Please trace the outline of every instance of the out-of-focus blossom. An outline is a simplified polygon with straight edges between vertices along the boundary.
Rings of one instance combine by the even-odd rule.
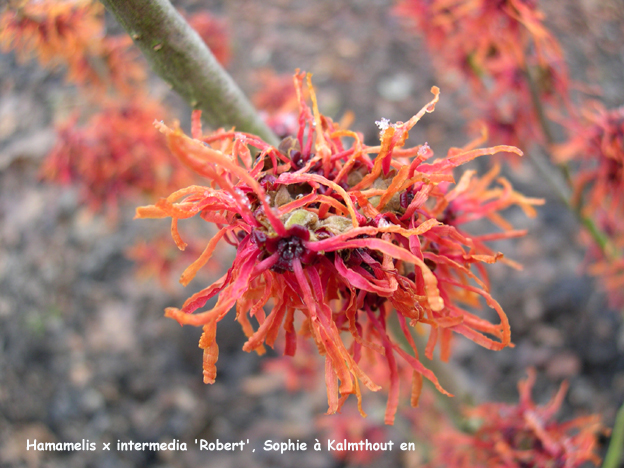
[[[402,0],[396,8],[397,14],[406,21],[411,21],[415,31],[423,37],[440,71],[446,76],[455,76],[462,82],[467,81],[471,89],[471,108],[481,115],[493,139],[521,146],[532,140],[545,141],[533,102],[534,97],[545,103],[565,100],[568,94],[568,76],[560,47],[557,41],[543,25],[543,16],[534,1],[516,0]],[[532,70],[536,90],[531,90],[527,76],[528,70]]]
[[[331,419],[325,418],[317,418],[316,426],[324,432],[324,438],[334,441],[332,453],[337,459],[347,461],[352,464],[367,466],[381,455],[385,451],[367,449],[367,442],[371,448],[376,444],[384,444],[388,442],[387,428],[383,425],[362,417],[353,406],[346,406],[341,412]]]
[[[98,48],[89,59],[94,61],[94,63],[103,63],[105,67],[94,66],[100,76],[97,78],[88,76],[84,79],[77,79],[73,80],[71,76],[67,78],[79,84],[87,84],[101,82],[103,85],[110,84],[116,92],[126,96],[136,94],[138,89],[143,85],[147,74],[142,62],[139,59],[139,53],[134,47],[130,36],[107,36],[103,38]]]
[[[262,69],[256,71],[253,76],[253,80],[259,89],[254,94],[252,98],[253,103],[267,124],[279,138],[284,138],[289,135],[293,135],[297,132],[299,124],[298,117],[298,101],[297,94],[290,75],[278,75],[270,69]]]
[[[589,270],[603,278],[602,284],[609,293],[611,305],[623,305],[621,254],[605,248],[603,238],[613,245],[624,244],[624,230],[619,229],[624,213],[624,109],[608,111],[598,104],[589,102],[579,114],[570,102],[570,81],[560,45],[544,24],[544,17],[534,0],[401,0],[395,11],[422,35],[443,76],[454,76],[462,83],[467,82],[470,90],[468,103],[472,115],[478,117],[493,139],[525,148],[537,142],[551,149],[555,162],[566,164],[573,188],[572,206],[580,208],[584,219],[596,227],[590,241],[602,244],[590,249],[588,263],[596,262]],[[570,116],[567,122],[560,117],[571,135],[566,143],[555,146],[548,125],[547,116]],[[575,84],[577,88],[589,88]]]
[[[573,203],[582,206],[586,214],[590,214],[602,211],[610,213],[617,218],[624,216],[624,107],[608,111],[599,102],[590,102],[582,111],[580,119],[571,120],[567,124],[570,137],[567,142],[557,147],[554,152],[558,162],[572,163],[578,165]]]
[[[589,266],[588,272],[600,279],[599,286],[607,292],[609,300],[609,305],[615,309],[621,310],[624,309],[624,258],[620,258],[613,260],[601,260],[596,262]],[[619,247],[620,251],[624,250],[624,241]]]
[[[406,407],[401,409],[401,415],[409,426],[409,435],[416,445],[420,445],[422,450],[423,457],[430,450],[433,434],[446,432],[446,431],[455,429],[448,410],[444,405],[437,404],[436,400],[438,396],[433,389],[429,387],[424,387],[419,402],[418,408],[410,408]]]
[[[25,60],[35,55],[42,64],[46,65],[63,60],[70,62],[70,66],[79,67],[75,60],[84,58],[94,37],[100,38],[104,37],[102,18],[103,8],[100,4],[87,0],[61,1],[25,1],[15,2],[3,12],[0,22],[0,39],[4,50],[14,50],[19,59]]]
[[[206,11],[202,11],[187,16],[187,20],[191,26],[200,36],[212,52],[219,63],[225,67],[229,64],[231,57],[231,48],[228,28],[226,22]]]
[[[589,246],[585,261],[588,273],[598,278],[597,282],[600,288],[607,292],[609,305],[615,309],[624,310],[624,258],[622,254],[624,250],[624,218],[621,211],[614,212],[601,211],[593,214],[597,224],[610,239],[611,243],[606,250],[598,245],[592,237],[586,232],[582,232],[581,238],[584,243]]]
[[[307,341],[299,342],[299,351],[293,356],[282,356],[266,360],[263,364],[264,371],[275,375],[279,374],[284,381],[284,385],[288,391],[293,392],[315,388],[320,379],[318,378],[319,372],[319,365],[318,356],[314,355],[313,345]]]
[[[574,191],[571,204],[580,208],[584,215],[592,219],[612,242],[615,252],[603,252],[598,247],[589,250],[589,262],[597,261],[589,267],[589,272],[601,278],[600,284],[609,294],[611,306],[618,307],[624,306],[624,261],[621,257],[621,253],[624,249],[624,162],[624,108],[608,110],[598,102],[590,102],[582,109],[579,117],[570,119],[566,124],[569,135],[568,142],[554,147],[554,154],[557,162],[567,164],[574,169]],[[587,242],[592,243],[591,239],[587,235]]]
[[[169,233],[163,233],[151,239],[149,243],[143,240],[133,245],[126,250],[126,256],[135,262],[137,277],[144,280],[156,278],[167,291],[173,291],[171,282],[174,274],[178,274],[191,262],[201,254],[198,241],[187,238],[187,245],[182,255],[171,241]],[[205,269],[213,278],[218,276],[221,271],[221,264],[216,258],[212,258],[207,264]]]
[[[128,94],[145,79],[145,70],[130,47],[132,43],[129,37],[108,37],[104,35],[103,8],[101,4],[92,0],[22,0],[11,3],[0,17],[0,45],[3,51],[14,51],[19,60],[24,61],[35,56],[43,66],[51,68],[62,66],[67,67],[67,80],[83,87],[94,87],[97,91],[110,85],[122,93]]]
[[[216,337],[217,324],[236,304],[236,316],[249,339],[242,349],[264,351],[264,344],[273,346],[279,334],[284,333],[286,355],[294,356],[299,339],[312,338],[324,358],[329,413],[336,413],[350,394],[356,394],[361,413],[361,384],[374,391],[384,386],[390,388],[385,421],[392,425],[400,393],[399,363],[409,366],[412,372],[411,401],[417,404],[424,376],[445,394],[434,374],[421,363],[411,332],[416,323],[430,326],[426,355],[430,357],[438,343],[444,360],[449,358],[454,331],[489,349],[498,350],[510,345],[510,330],[506,314],[490,294],[484,265],[503,258],[485,245],[486,241],[522,235],[519,231],[507,230],[482,236],[470,236],[459,227],[465,222],[483,218],[500,220],[496,212],[517,204],[531,214],[538,201],[522,197],[501,177],[496,188],[489,186],[497,176],[492,172],[481,181],[470,171],[454,184],[453,169],[477,157],[506,151],[522,154],[513,147],[451,149],[446,157],[435,159],[427,144],[404,149],[409,130],[437,104],[439,90],[433,87],[434,99],[407,122],[380,121],[381,145],[365,147],[359,134],[342,128],[319,112],[308,75],[312,109],[302,97],[303,73],[294,78],[300,102],[299,127],[295,136],[285,138],[277,149],[250,134],[223,130],[203,136],[198,112],[194,113],[192,139],[177,129],[158,124],[175,156],[210,182],[207,186],[190,186],[137,211],[138,218],[171,218],[174,240],[183,246],[177,221],[198,215],[221,229],[210,240],[201,256],[182,274],[181,282],[187,285],[212,254],[221,239],[238,247],[232,267],[216,282],[190,297],[181,308],[168,308],[165,314],[181,323],[204,326],[200,346],[204,351],[204,382],[214,383],[218,353]],[[374,382],[359,363],[373,352],[388,368],[386,382]],[[465,309],[479,306],[481,298],[494,310],[499,320],[495,324]],[[197,313],[216,294],[219,298],[212,309]],[[298,331],[295,327],[295,313],[304,319]],[[271,300],[273,309],[266,315],[264,308]],[[250,147],[259,153],[254,159]]]
[[[81,127],[77,125],[77,118],[73,117],[59,126],[57,142],[44,162],[42,173],[45,179],[64,184],[73,184],[80,188],[84,202],[95,212],[106,207],[114,217],[119,203],[130,197],[142,194],[158,196],[192,183],[193,175],[171,156],[165,145],[163,136],[152,128],[154,118],[165,116],[165,110],[156,102],[143,96],[132,100],[122,102],[114,101],[106,104]]]
[[[520,402],[516,405],[497,403],[487,403],[466,411],[466,415],[480,423],[479,429],[471,435],[447,428],[436,434],[433,440],[433,458],[429,466],[433,468],[522,468],[529,467],[552,468],[576,468],[588,462],[598,465],[600,460],[596,453],[598,435],[603,429],[598,415],[582,417],[559,424],[555,418],[564,398],[568,386],[565,382],[551,401],[544,406],[538,406],[532,401],[531,393],[535,380],[535,371],[530,369],[528,379],[519,383]]]

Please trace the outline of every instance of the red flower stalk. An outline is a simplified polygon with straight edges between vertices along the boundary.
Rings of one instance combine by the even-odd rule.
[[[471,95],[475,97],[474,104],[482,114],[492,136],[497,140],[518,144],[527,140],[543,139],[537,116],[532,104],[532,94],[527,78],[529,68],[533,69],[539,100],[547,102],[568,97],[568,78],[560,46],[556,40],[542,24],[543,16],[533,1],[515,0],[402,0],[396,10],[397,14],[414,22],[417,30],[424,38],[439,68],[447,77],[450,70],[454,70],[461,80],[467,79],[471,87]]]
[[[45,179],[65,184],[74,183],[81,189],[83,199],[94,212],[106,207],[114,214],[120,201],[128,197],[143,194],[154,196],[162,195],[193,182],[193,176],[177,161],[173,160],[164,146],[164,138],[150,127],[155,115],[162,116],[165,112],[158,103],[145,97],[121,103],[114,101],[104,105],[100,112],[92,116],[84,127],[76,127],[76,116],[59,126],[57,142],[44,163],[42,172]]]
[[[14,50],[18,58],[23,61],[35,55],[42,66],[53,68],[61,65],[67,67],[67,79],[79,85],[101,88],[110,84],[123,93],[129,94],[145,77],[145,71],[129,48],[132,43],[129,37],[118,38],[104,37],[103,6],[91,0],[75,0],[61,1],[45,0],[39,1],[23,0],[16,1],[0,15],[0,45],[3,51]]]
[[[538,406],[531,400],[531,393],[535,380],[535,370],[529,369],[527,380],[519,383],[520,402],[516,405],[497,403],[487,403],[465,412],[467,416],[481,421],[481,427],[473,434],[461,433],[447,427],[434,437],[434,456],[430,466],[437,468],[474,468],[478,467],[507,468],[541,467],[576,468],[588,461],[598,465],[601,461],[595,453],[597,445],[597,435],[603,430],[599,415],[582,417],[559,424],[554,417],[562,404],[568,385],[564,382],[553,399],[546,406]]]
[[[304,101],[301,90],[304,74],[296,74],[295,81],[300,103],[298,135],[284,139],[277,149],[253,135],[223,130],[207,136],[202,134],[198,112],[194,112],[192,138],[185,136],[179,128],[156,124],[166,136],[170,149],[183,163],[210,181],[208,186],[190,186],[137,211],[137,218],[172,218],[172,232],[177,245],[184,245],[177,228],[178,220],[198,215],[221,228],[198,259],[182,274],[181,282],[187,285],[212,254],[221,239],[237,247],[237,255],[230,270],[218,281],[189,298],[181,309],[168,308],[165,314],[183,324],[202,325],[205,329],[199,345],[204,351],[204,381],[214,383],[218,348],[215,340],[217,324],[235,304],[237,317],[249,339],[242,349],[262,353],[265,345],[273,346],[283,327],[286,356],[295,354],[298,337],[311,337],[326,360],[325,373],[330,413],[336,413],[350,394],[356,394],[361,414],[361,384],[374,391],[381,388],[362,369],[363,349],[381,355],[389,369],[389,394],[385,423],[392,424],[398,403],[400,383],[399,366],[408,365],[413,371],[412,402],[417,403],[423,376],[446,394],[434,374],[420,362],[411,329],[418,323],[431,326],[426,355],[430,357],[439,341],[443,358],[448,359],[452,332],[459,333],[489,349],[498,350],[510,345],[509,323],[499,304],[490,295],[483,263],[493,263],[503,256],[484,246],[488,240],[518,236],[522,232],[512,231],[473,237],[460,230],[459,223],[485,217],[498,220],[496,212],[516,203],[529,211],[540,201],[522,198],[500,177],[501,188],[485,188],[496,175],[492,173],[480,182],[469,173],[452,189],[454,168],[479,156],[505,151],[523,154],[515,147],[503,146],[481,149],[451,149],[446,157],[430,162],[433,153],[426,144],[403,149],[409,131],[425,113],[433,111],[440,91],[433,87],[434,99],[406,123],[381,121],[381,146],[365,147],[359,134],[340,127],[319,112],[308,75],[312,109]],[[500,323],[492,323],[464,309],[462,304],[477,305],[481,297],[497,313]],[[217,294],[216,304],[207,311],[196,312]],[[407,339],[407,348],[398,344],[395,332]],[[272,299],[272,307],[267,316],[263,308]],[[297,334],[295,319],[304,318]],[[259,325],[255,330],[249,320],[253,316]],[[351,138],[353,143],[346,147],[342,139]],[[260,153],[254,160],[250,146]]]

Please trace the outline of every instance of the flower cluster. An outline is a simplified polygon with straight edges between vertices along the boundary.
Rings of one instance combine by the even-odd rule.
[[[98,90],[109,85],[127,95],[145,79],[145,70],[130,47],[132,42],[128,36],[112,37],[104,35],[103,8],[99,3],[92,0],[39,1],[21,0],[6,9],[0,17],[0,45],[4,51],[14,50],[19,59],[25,60],[35,55],[43,66],[49,67],[66,66],[68,80],[83,87],[90,86]]]
[[[520,402],[516,405],[497,403],[486,403],[467,411],[467,416],[478,420],[481,424],[478,430],[472,434],[461,433],[449,427],[435,436],[434,453],[431,468],[465,468],[484,467],[501,468],[548,467],[577,468],[589,461],[598,465],[601,459],[594,453],[597,446],[597,435],[603,430],[598,415],[577,418],[563,423],[558,423],[554,417],[561,405],[567,389],[567,383],[563,384],[553,399],[546,406],[538,406],[531,400],[531,393],[535,380],[535,371],[530,369],[528,379],[519,383]]]
[[[574,166],[574,192],[571,203],[580,208],[586,216],[591,217],[612,241],[616,250],[624,250],[624,225],[622,221],[624,217],[624,107],[608,111],[599,102],[590,102],[582,109],[580,117],[571,119],[567,124],[569,139],[563,144],[557,146],[554,150],[557,162]],[[624,303],[622,292],[624,284],[624,258],[618,258],[616,252],[591,252],[600,262],[590,267],[589,272],[603,277],[602,285],[609,292],[612,305],[620,308]],[[616,258],[605,258],[610,255]]]
[[[185,244],[178,230],[178,220],[197,216],[220,227],[198,259],[185,270],[180,281],[186,286],[211,256],[221,239],[238,249],[232,267],[216,282],[190,297],[181,308],[168,308],[165,314],[182,324],[201,325],[204,330],[199,346],[204,350],[204,382],[214,383],[218,353],[216,326],[235,305],[236,316],[248,338],[243,350],[264,353],[264,345],[273,346],[283,330],[285,355],[295,355],[298,340],[310,336],[325,359],[325,373],[330,413],[336,413],[350,394],[356,394],[361,413],[361,385],[373,391],[381,388],[364,370],[364,362],[371,354],[386,364],[389,392],[385,421],[392,424],[398,403],[401,373],[407,367],[412,375],[412,403],[417,404],[424,376],[445,394],[435,375],[420,362],[412,333],[415,326],[428,325],[430,330],[426,353],[430,358],[439,343],[443,359],[448,359],[453,331],[496,351],[510,345],[510,330],[506,315],[490,294],[484,264],[506,259],[486,246],[486,241],[522,235],[520,231],[508,230],[474,237],[461,230],[460,224],[486,217],[505,229],[509,228],[497,212],[516,204],[532,216],[538,200],[527,199],[513,190],[505,178],[497,177],[498,186],[491,187],[497,173],[493,170],[481,180],[468,170],[454,186],[453,169],[477,157],[504,151],[522,154],[517,148],[509,147],[451,149],[446,157],[432,161],[433,153],[426,143],[412,148],[403,148],[410,129],[438,102],[439,90],[433,87],[434,99],[406,123],[381,121],[381,145],[365,147],[359,134],[342,128],[318,112],[315,93],[307,76],[312,108],[302,98],[304,73],[297,73],[294,80],[300,101],[299,126],[296,136],[285,138],[277,149],[251,134],[222,130],[210,135],[202,134],[198,111],[193,114],[192,138],[159,122],[157,126],[166,136],[170,149],[183,163],[208,180],[208,186],[190,186],[137,211],[137,218],[171,218],[173,239],[182,250]],[[481,298],[497,313],[497,324],[466,310],[466,306],[479,306]],[[216,303],[207,311],[197,312],[217,295]],[[273,300],[269,314],[263,309]],[[255,329],[251,317],[259,324]]]
[[[94,211],[106,206],[114,218],[120,200],[130,195],[144,193],[154,196],[161,195],[191,183],[193,179],[176,160],[172,161],[163,145],[162,136],[150,129],[153,118],[166,114],[160,104],[147,97],[142,89],[146,73],[129,36],[110,36],[105,34],[103,6],[94,0],[35,1],[31,0],[18,0],[10,3],[0,17],[0,44],[4,50],[13,50],[19,59],[24,60],[34,55],[46,67],[66,66],[67,79],[77,85],[93,103],[85,113],[90,112],[86,125],[81,128],[76,125],[84,116],[76,114],[58,126],[57,142],[44,163],[43,174],[46,179],[66,184],[71,183],[80,187],[84,200]],[[207,13],[199,12],[189,17],[190,22],[213,50],[218,60],[224,63],[229,59],[229,44],[224,23]],[[106,98],[102,100],[102,90],[109,90]],[[163,266],[169,263],[165,255],[162,259]]]
[[[543,16],[533,1],[517,0],[492,1],[488,0],[402,0],[396,10],[398,15],[413,22],[416,29],[424,38],[429,49],[445,76],[453,75],[452,70],[462,82],[466,80],[470,84],[474,107],[479,110],[492,136],[498,140],[519,145],[526,140],[545,141],[538,121],[539,117],[532,104],[534,98],[546,103],[567,96],[568,82],[567,72],[558,42],[542,24]],[[534,75],[535,89],[531,89],[527,75],[530,71]]]
[[[95,211],[106,208],[114,215],[120,202],[129,196],[143,194],[154,196],[162,195],[193,182],[193,176],[177,161],[172,159],[164,145],[164,138],[150,127],[155,116],[162,116],[166,113],[158,103],[144,97],[123,102],[115,101],[103,105],[99,113],[92,116],[84,127],[77,127],[75,118],[69,120],[60,126],[56,144],[44,162],[42,173],[45,179],[64,184],[74,184],[80,188],[83,200]]]
[[[103,6],[95,0],[13,0],[0,16],[0,46],[3,51],[14,50],[18,58],[23,61],[35,56],[43,66],[52,68],[63,65],[67,70],[67,80],[82,87],[93,87],[97,92],[108,86],[125,95],[132,94],[144,82],[146,72],[129,36],[110,36],[105,34]],[[198,12],[188,17],[188,21],[212,51],[219,62],[224,65],[230,60],[230,48],[227,28],[224,22],[207,12]]]
[[[582,105],[580,114],[571,103],[571,86],[560,45],[544,25],[544,17],[534,1],[518,0],[402,0],[395,11],[414,23],[446,76],[455,76],[468,84],[471,98],[470,103],[472,113],[479,115],[492,138],[519,146],[538,143],[552,156],[552,162],[561,166],[573,191],[571,205],[578,210],[588,230],[590,273],[602,276],[602,286],[609,292],[611,305],[621,308],[624,298],[620,291],[624,282],[624,260],[621,253],[624,246],[624,229],[621,222],[624,206],[624,152],[622,148],[624,137],[624,115],[621,109],[607,111],[601,105],[590,102]],[[546,116],[558,119],[568,130],[569,135],[565,143],[556,145]],[[576,89],[590,89],[575,82]]]
[[[568,124],[569,138],[567,142],[557,147],[555,155],[559,162],[573,162],[579,166],[573,202],[576,206],[580,204],[583,197],[582,207],[589,214],[604,211],[616,218],[621,218],[624,213],[624,107],[608,111],[599,102],[590,102],[583,110],[580,119],[573,119]]]

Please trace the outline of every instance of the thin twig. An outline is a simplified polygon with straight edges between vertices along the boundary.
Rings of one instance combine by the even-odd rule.
[[[624,403],[620,408],[617,414],[613,430],[611,435],[611,439],[608,450],[603,463],[602,468],[618,468],[622,460],[622,456],[624,451]]]
[[[541,148],[546,153],[546,157],[540,152],[530,151],[530,159],[544,178],[569,210],[574,213],[578,220],[586,229],[602,251],[605,258],[612,260],[618,257],[617,250],[610,239],[598,226],[592,218],[583,213],[581,203],[575,206],[571,202],[572,179],[570,170],[567,164],[563,163],[556,166],[550,162],[554,160],[550,154],[550,150],[555,142],[549,121],[547,120],[543,106],[539,98],[538,86],[531,71],[527,67],[525,74],[530,91],[533,105],[547,144]],[[558,175],[555,167],[560,171]]]
[[[279,143],[277,138],[260,117],[254,108],[227,72],[223,69],[200,37],[175,9],[168,0],[100,0],[117,19],[143,53],[156,73],[160,76],[194,108],[202,110],[205,121],[214,128],[235,126],[237,130],[255,134],[274,146]]]

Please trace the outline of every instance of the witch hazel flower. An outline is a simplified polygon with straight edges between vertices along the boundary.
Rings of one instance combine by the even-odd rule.
[[[94,37],[101,39],[103,35],[103,7],[89,0],[62,1],[64,2],[18,0],[9,3],[0,16],[0,41],[3,51],[15,50],[17,56],[22,62],[34,55],[36,55],[41,64],[51,66],[64,62],[76,75],[78,70],[86,65],[84,58]]]
[[[600,286],[608,292],[610,305],[620,309],[624,303],[624,296],[622,292],[624,283],[624,258],[621,253],[624,249],[624,149],[624,107],[608,110],[598,101],[590,101],[581,108],[580,115],[571,118],[564,123],[569,134],[568,141],[554,147],[554,154],[557,162],[570,165],[574,170],[572,204],[580,209],[584,215],[592,218],[612,242],[612,251],[603,252],[602,248],[597,245],[591,245],[587,257],[592,264],[588,269],[591,274],[601,276]]]
[[[520,382],[518,386],[520,397],[518,403],[514,405],[501,403],[486,403],[466,411],[466,416],[479,424],[479,428],[471,434],[459,432],[448,425],[434,436],[435,448],[430,467],[462,468],[485,467],[509,468],[546,467],[576,468],[591,463],[595,466],[600,465],[600,458],[595,454],[598,444],[598,435],[604,431],[599,415],[590,415],[559,423],[555,417],[561,406],[569,385],[565,381],[555,396],[545,406],[538,406],[532,399],[531,393],[536,380],[535,369],[529,369],[527,379]]]
[[[42,66],[53,69],[63,65],[67,70],[67,80],[76,84],[101,96],[101,92],[111,86],[117,91],[127,96],[134,94],[138,86],[145,82],[146,72],[135,51],[131,49],[132,41],[128,36],[107,36],[104,30],[104,8],[100,3],[93,0],[11,0],[0,14],[0,51],[14,51],[20,62],[35,57]]]
[[[445,76],[457,76],[461,82],[469,85],[473,99],[471,107],[478,110],[494,139],[520,144],[528,140],[544,140],[538,117],[531,103],[533,96],[527,78],[527,73],[530,69],[534,76],[536,97],[543,103],[568,104],[569,77],[560,45],[544,25],[544,14],[540,11],[536,2],[521,0],[400,0],[394,12],[423,37],[439,70],[443,70]]]
[[[366,146],[360,134],[344,128],[319,112],[310,76],[297,72],[294,78],[299,103],[298,130],[275,148],[252,134],[220,130],[207,136],[202,133],[199,112],[193,114],[192,137],[186,136],[176,125],[172,128],[157,122],[176,158],[207,180],[206,186],[190,186],[137,211],[137,218],[170,218],[173,239],[182,250],[185,244],[177,226],[180,220],[197,216],[219,228],[197,260],[181,275],[181,283],[188,284],[222,241],[235,246],[237,253],[232,265],[220,279],[187,299],[181,308],[166,308],[166,315],[180,323],[204,327],[199,346],[204,350],[204,382],[214,383],[218,358],[217,325],[232,310],[248,338],[242,349],[261,353],[283,338],[284,355],[294,356],[300,343],[310,337],[324,358],[329,414],[338,412],[349,395],[355,395],[362,415],[362,386],[374,392],[385,386],[389,394],[384,422],[393,424],[405,368],[411,370],[411,404],[417,404],[424,378],[429,379],[440,392],[448,395],[432,372],[421,361],[412,335],[417,326],[430,329],[426,353],[429,358],[439,344],[443,360],[449,358],[453,334],[460,334],[491,350],[499,350],[511,345],[509,322],[503,310],[490,294],[484,265],[504,258],[486,246],[487,241],[521,235],[500,220],[499,211],[516,204],[533,215],[533,206],[542,201],[521,197],[503,178],[492,172],[481,180],[472,172],[455,183],[453,169],[477,157],[502,152],[522,153],[516,147],[504,147],[451,149],[446,157],[433,160],[433,152],[426,144],[405,148],[409,130],[427,113],[433,111],[440,95],[437,87],[432,88],[434,98],[407,122],[397,122],[384,128],[379,146]],[[460,229],[462,223],[490,217],[503,230],[488,235],[472,236]],[[386,381],[375,381],[363,370],[370,355],[387,367]],[[474,312],[484,301],[499,318],[493,323]],[[302,97],[305,78],[312,106]],[[202,310],[214,296],[217,302],[207,310]]]
[[[568,141],[554,148],[557,162],[575,164],[578,168],[578,175],[574,183],[573,203],[582,205],[584,212],[589,215],[602,211],[609,213],[615,219],[621,218],[624,211],[624,107],[608,110],[598,101],[590,101],[582,108],[580,118],[573,118],[565,123],[570,136]]]
[[[93,212],[105,211],[112,220],[116,220],[120,204],[129,198],[147,195],[152,197],[161,196],[193,182],[194,178],[178,161],[172,160],[165,146],[164,138],[148,126],[157,115],[163,115],[167,112],[159,103],[142,94],[132,99],[109,99],[102,103],[100,111],[88,118],[84,125],[77,125],[79,115],[75,115],[57,126],[57,142],[45,159],[41,172],[43,179],[65,185],[72,184],[79,188],[81,201]]]
[[[388,428],[382,424],[361,417],[353,406],[347,406],[342,412],[331,419],[323,418],[318,418],[315,425],[323,434],[324,438],[335,443],[332,448],[331,453],[335,458],[344,462],[361,466],[367,466],[376,460],[384,453],[383,449],[374,450],[367,447],[384,447],[388,451]],[[348,450],[349,444],[356,444],[358,450]]]

